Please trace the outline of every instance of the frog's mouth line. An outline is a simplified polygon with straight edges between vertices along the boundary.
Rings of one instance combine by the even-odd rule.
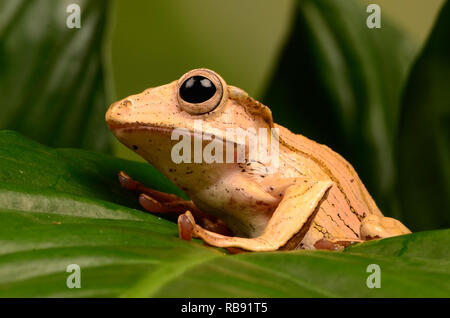
[[[171,135],[175,129],[179,129],[179,127],[161,126],[154,125],[150,125],[145,123],[135,122],[137,123],[109,123],[108,126],[111,131],[130,132],[139,131],[154,132],[163,135]],[[189,130],[185,132],[191,136],[196,136],[200,134],[199,133]],[[202,132],[200,135],[206,136],[206,134]],[[222,142],[223,142],[223,138],[219,138]],[[204,139],[208,141],[212,139]]]
[[[116,134],[115,132],[119,132],[130,133],[137,131],[145,132],[154,133],[161,135],[166,135],[170,140],[172,134],[177,127],[164,126],[150,125],[146,123],[137,122],[135,123],[119,123],[110,122],[108,125],[109,129]],[[220,136],[213,135],[209,135],[209,138],[205,138],[206,134],[204,133],[196,133],[195,131],[187,130],[186,133],[192,137],[200,135],[202,139],[209,142],[213,136],[224,144],[231,144],[231,146],[235,148],[241,146],[248,147],[247,143],[241,144],[234,141],[229,141]]]
[[[148,131],[163,134],[171,135],[173,130],[175,129],[174,127],[162,126],[149,125],[144,123],[137,122],[135,123],[128,123],[124,124],[120,123],[108,123],[108,126],[110,130],[114,132],[116,131],[120,131],[129,132],[138,130],[141,131]]]
[[[138,123],[128,123],[124,124],[120,123],[109,123],[108,126],[110,130],[114,132],[116,131],[125,132],[144,131],[164,135],[168,135],[169,139],[174,130],[179,128],[174,127],[149,125],[145,123],[141,123],[137,122]],[[241,145],[235,142],[225,140],[222,138],[214,135],[214,137],[218,139],[225,144],[230,143],[235,147]],[[200,134],[193,131],[189,130],[186,132],[192,137]],[[203,133],[200,135],[204,136],[207,134]],[[205,139],[206,141],[210,141],[212,139]]]

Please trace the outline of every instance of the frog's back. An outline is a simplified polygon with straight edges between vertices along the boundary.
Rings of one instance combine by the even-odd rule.
[[[335,185],[330,190],[325,200],[323,200],[312,222],[312,226],[302,241],[303,248],[310,248],[319,239],[323,237],[330,239],[359,239],[359,229],[361,220],[366,216],[371,214],[382,215],[374,201],[361,181],[353,167],[341,156],[326,146],[317,143],[301,135],[295,134],[282,126],[274,125],[280,131],[280,155],[282,163],[294,170],[300,175],[309,175],[314,172],[333,181]],[[301,169],[305,162],[309,162],[307,168]]]

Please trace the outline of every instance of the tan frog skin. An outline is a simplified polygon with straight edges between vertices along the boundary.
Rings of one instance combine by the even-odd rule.
[[[166,85],[148,89],[139,94],[130,96],[111,105],[106,115],[106,121],[110,129],[121,142],[152,164],[188,195],[191,200],[178,205],[190,210],[198,209],[219,218],[232,230],[235,236],[228,236],[208,230],[198,224],[198,220],[188,211],[179,217],[179,231],[189,231],[192,236],[203,239],[209,245],[228,248],[233,247],[249,251],[272,251],[282,249],[313,249],[318,248],[337,249],[350,243],[410,233],[409,229],[395,219],[384,217],[351,165],[338,154],[329,148],[274,123],[270,109],[252,98],[242,90],[227,84],[217,73],[207,69],[195,69],[184,74],[180,79]],[[236,142],[225,138],[226,128],[279,128],[279,166],[275,173],[268,173],[264,164],[258,162],[232,163],[174,163],[171,157],[171,149],[179,140],[171,140],[171,131],[176,128],[185,128],[194,135],[194,120],[202,119],[202,132],[225,142]],[[182,85],[193,76],[201,76],[210,80],[216,89],[214,96],[202,102],[185,101],[180,95]],[[152,206],[161,206],[157,196],[151,197],[145,196]]]

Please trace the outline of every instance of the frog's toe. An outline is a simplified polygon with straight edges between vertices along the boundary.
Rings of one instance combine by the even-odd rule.
[[[121,185],[124,188],[131,191],[137,190],[139,183],[134,180],[123,171],[120,171],[118,175],[118,178]]]
[[[186,213],[182,214],[179,215],[177,223],[178,223],[179,237],[184,240],[188,241],[192,240],[195,225],[195,221],[190,211],[186,211]]]
[[[146,210],[153,213],[160,213],[167,212],[164,206],[159,202],[153,198],[143,193],[144,194],[140,194],[139,198],[139,202],[142,207]]]
[[[167,202],[182,201],[182,199],[175,194],[162,192],[145,186],[140,183],[132,178],[124,172],[120,171],[118,175],[118,178],[121,185],[124,188],[131,191],[135,191],[143,193],[150,197],[159,202]]]
[[[343,250],[344,248],[357,243],[363,242],[363,240],[357,239],[336,239],[332,240],[324,238],[321,239],[315,242],[314,247],[315,248],[319,250],[333,250],[331,251]]]

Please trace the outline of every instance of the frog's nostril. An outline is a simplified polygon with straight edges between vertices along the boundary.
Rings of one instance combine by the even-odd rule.
[[[121,104],[122,106],[127,107],[131,106],[132,104],[130,100],[126,99],[122,101]]]

